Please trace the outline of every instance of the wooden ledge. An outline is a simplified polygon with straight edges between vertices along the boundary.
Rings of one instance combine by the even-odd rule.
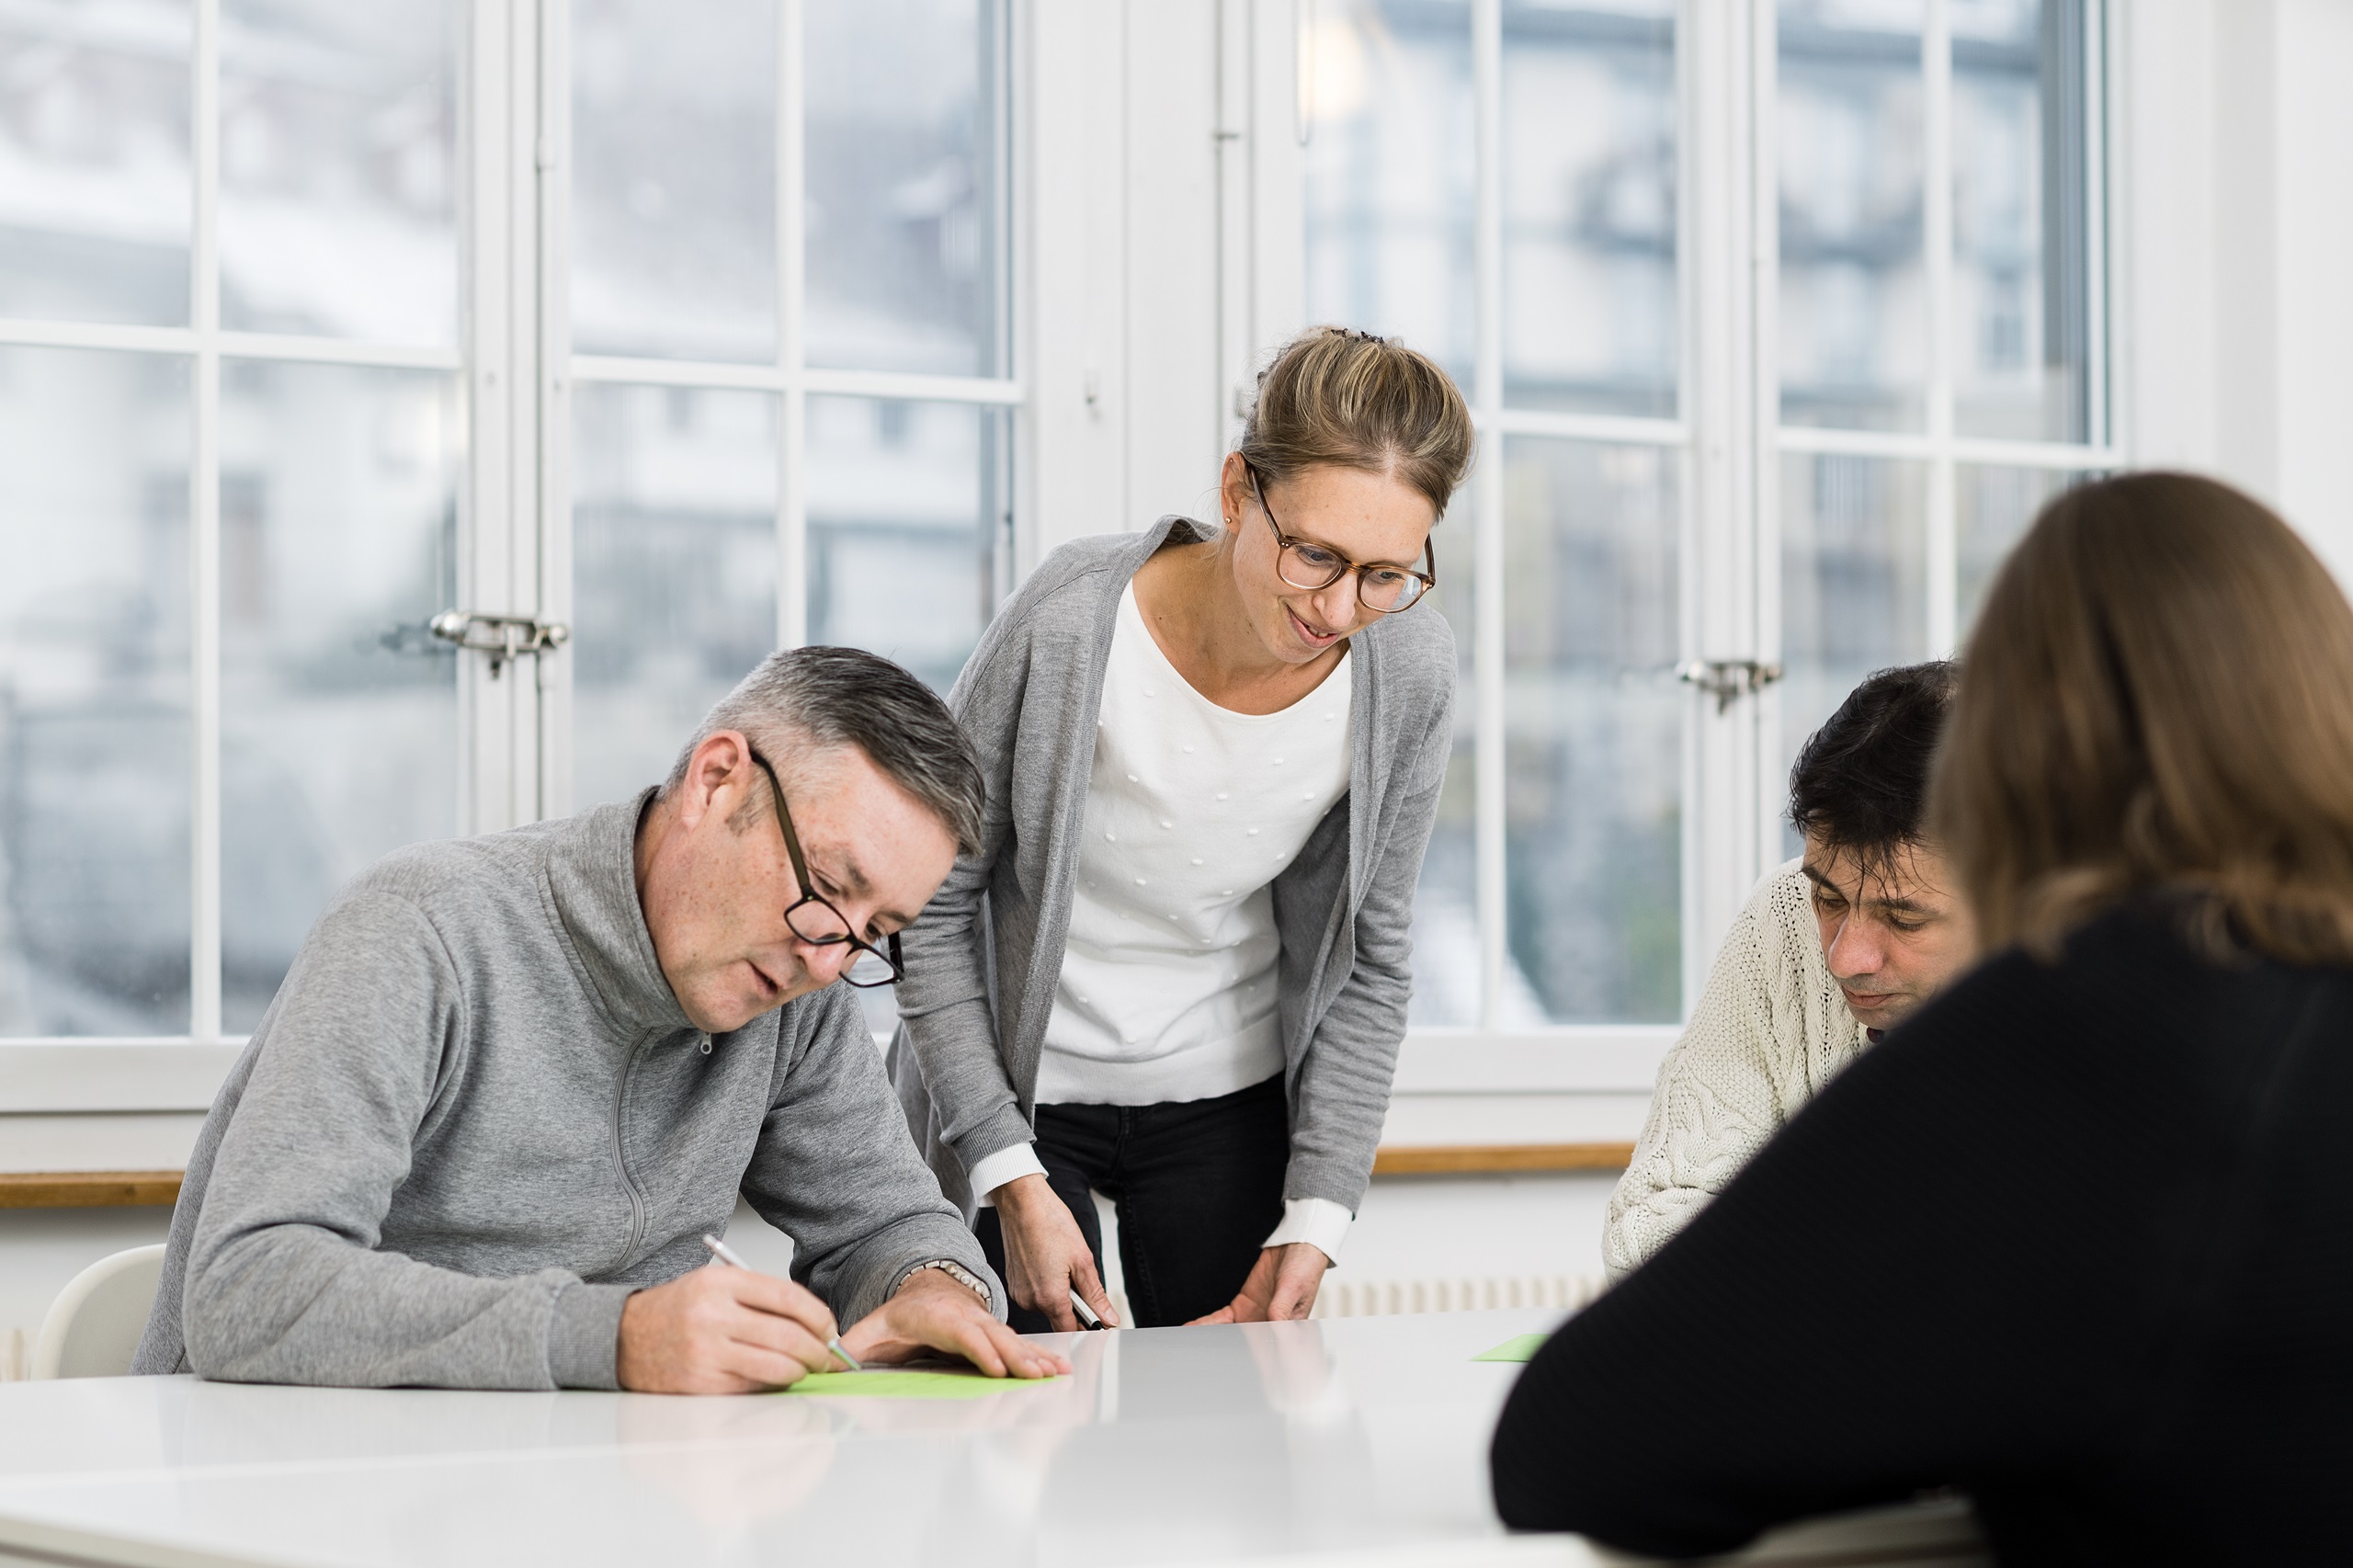
[[[1572,1171],[1622,1170],[1630,1165],[1634,1147],[1631,1142],[1513,1145],[1385,1146],[1377,1152],[1372,1173],[1377,1176],[1422,1175],[1496,1175]]]
[[[0,1173],[0,1210],[143,1206],[172,1206],[176,1200],[184,1175],[180,1170],[49,1173]]]
[[[1384,1146],[1378,1151],[1373,1169],[1375,1176],[1506,1175],[1554,1172],[1622,1170],[1630,1164],[1633,1147],[1630,1142],[1512,1145]],[[47,1173],[0,1173],[0,1210],[144,1206],[167,1207],[176,1202],[183,1172],[170,1170]]]

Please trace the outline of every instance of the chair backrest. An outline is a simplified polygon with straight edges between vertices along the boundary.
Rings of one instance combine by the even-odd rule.
[[[127,1376],[161,1279],[165,1245],[155,1244],[114,1254],[87,1267],[68,1283],[52,1304],[40,1330],[29,1370],[31,1379]]]

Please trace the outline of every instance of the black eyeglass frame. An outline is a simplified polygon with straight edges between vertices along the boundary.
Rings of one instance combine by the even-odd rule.
[[[1254,465],[1245,458],[1243,464],[1252,482],[1254,497],[1279,542],[1278,574],[1288,585],[1304,591],[1320,592],[1353,573],[1358,576],[1356,597],[1362,608],[1382,615],[1404,612],[1423,601],[1437,585],[1434,538],[1425,538],[1426,572],[1389,562],[1356,562],[1322,544],[1296,539],[1287,533],[1274,517],[1265,496],[1260,477]],[[1373,571],[1399,571],[1421,582],[1423,588],[1404,605],[1384,608],[1371,604],[1364,596],[1362,574]],[[1342,564],[1321,584],[1298,583],[1281,574],[1281,564],[1294,546],[1321,550],[1338,558]]]
[[[870,953],[889,966],[888,979],[865,981],[854,979],[850,971],[857,960],[854,956],[838,975],[841,982],[855,988],[879,988],[898,983],[905,975],[899,933],[893,932],[887,937],[887,953],[856,936],[850,920],[814,890],[778,776],[769,762],[746,741],[747,754],[766,775],[773,791],[777,818],[801,897],[785,909],[785,922],[797,938],[814,946],[847,945],[856,952]],[[813,936],[802,931],[793,918],[796,912],[813,903],[829,914],[843,927],[839,933]]]

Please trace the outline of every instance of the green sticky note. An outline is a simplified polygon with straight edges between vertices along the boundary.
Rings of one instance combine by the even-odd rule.
[[[1061,1378],[1032,1380],[989,1378],[976,1371],[877,1369],[854,1372],[812,1373],[781,1391],[785,1393],[922,1400],[967,1400],[1017,1389],[1066,1381]]]
[[[1550,1336],[1545,1334],[1529,1334],[1517,1336],[1472,1358],[1475,1362],[1528,1363]]]

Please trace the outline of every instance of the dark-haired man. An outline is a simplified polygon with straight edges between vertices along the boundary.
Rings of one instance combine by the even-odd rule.
[[[855,650],[812,648],[770,656],[710,713],[662,788],[558,822],[397,851],[354,880],[317,925],[210,1109],[174,1216],[160,1288],[133,1369],[251,1381],[526,1389],[573,1386],[710,1393],[776,1386],[840,1364],[827,1346],[839,1325],[851,1356],[894,1361],[934,1347],[963,1355],[989,1373],[1042,1376],[1068,1366],[1004,1328],[1005,1292],[915,1149],[856,1001],[833,983],[858,963],[882,980],[897,968],[897,931],[921,911],[980,824],[982,778],[968,744],[941,701],[898,665]],[[739,1193],[797,1244],[790,1280],[707,1264],[701,1236],[722,1231]]]
[[[1802,750],[1792,771],[1790,818],[1804,838],[1804,853],[1763,881],[1727,935],[1686,1031],[1663,1063],[1649,1116],[1630,1168],[1612,1194],[1604,1241],[1605,1263],[1613,1279],[1631,1271],[1688,1222],[1802,1105],[1880,1036],[1923,1004],[1969,960],[1974,936],[1941,856],[1921,831],[1929,770],[1958,678],[1957,665],[1942,661],[1883,670],[1864,680]]]

